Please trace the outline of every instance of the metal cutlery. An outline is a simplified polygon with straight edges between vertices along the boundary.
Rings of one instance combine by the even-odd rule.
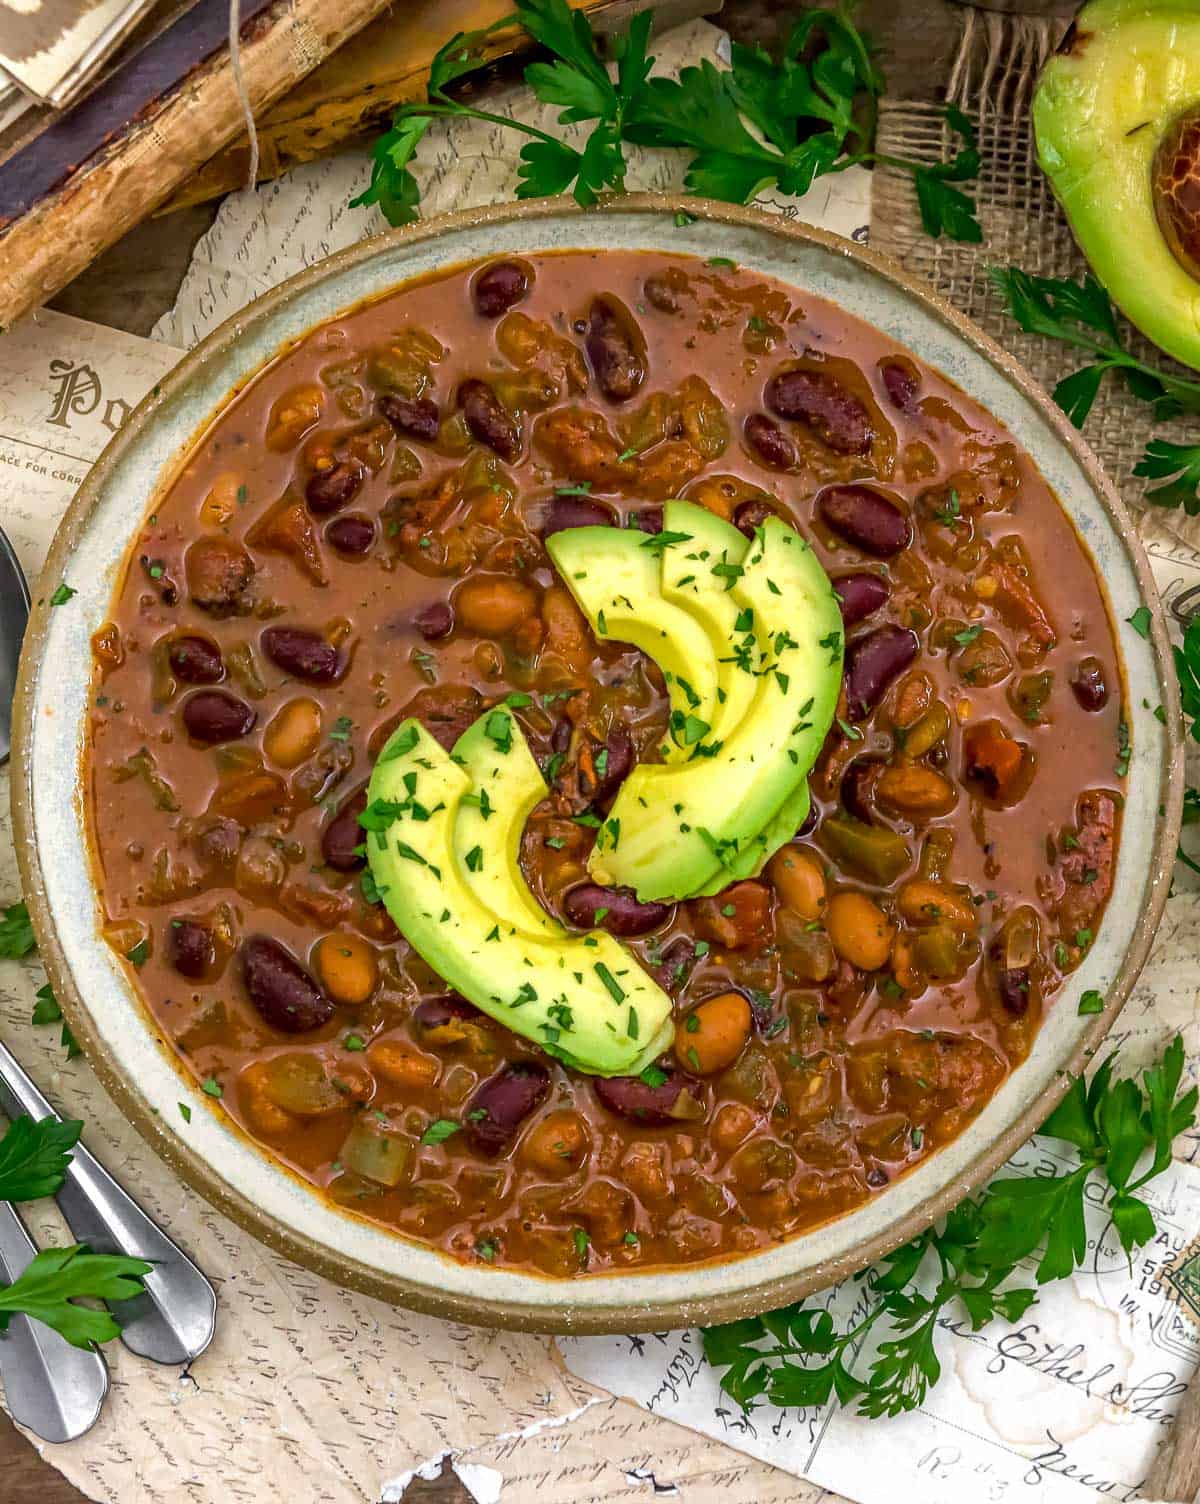
[[[142,1294],[128,1301],[109,1303],[125,1345],[139,1355],[164,1364],[183,1364],[199,1356],[208,1347],[215,1329],[216,1295],[207,1278],[81,1144],[76,1146],[63,1186],[55,1198],[74,1236],[96,1252],[125,1254],[154,1264]],[[8,1406],[16,1420],[47,1441],[62,1442],[80,1437],[96,1422],[108,1387],[108,1371],[100,1353],[73,1348],[53,1330],[19,1315],[0,1339],[0,1373]],[[0,528],[0,766],[8,759],[11,739],[11,705],[21,644],[31,600],[21,567],[4,532]],[[38,1121],[54,1115],[53,1109],[7,1048],[0,1044],[0,1109],[10,1117],[24,1114]],[[15,1208],[0,1202],[0,1275],[11,1284],[38,1252]]]

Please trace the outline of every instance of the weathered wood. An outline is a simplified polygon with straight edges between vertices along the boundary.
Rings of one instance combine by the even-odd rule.
[[[1168,1437],[1161,1447],[1146,1483],[1139,1494],[1148,1501],[1166,1501],[1170,1504],[1200,1504],[1200,1382],[1193,1380],[1180,1408]]]

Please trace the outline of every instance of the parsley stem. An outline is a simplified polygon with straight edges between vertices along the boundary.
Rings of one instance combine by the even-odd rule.
[[[459,103],[439,94],[436,99],[431,99],[424,103],[404,107],[400,115],[418,116],[429,114],[474,119],[504,127],[513,128],[542,141],[557,146],[561,144],[556,137],[526,122],[514,118],[476,109]]]

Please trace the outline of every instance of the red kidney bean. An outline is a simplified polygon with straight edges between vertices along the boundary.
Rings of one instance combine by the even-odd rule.
[[[662,506],[650,506],[631,514],[630,523],[639,530],[652,535],[656,535],[664,530],[664,511]]]
[[[343,801],[334,817],[324,828],[321,835],[321,850],[324,863],[337,871],[350,872],[363,868],[366,859],[360,849],[365,844],[366,835],[359,823],[359,816],[365,810],[367,802],[367,788],[365,784]]]
[[[573,724],[568,717],[562,716],[557,719],[552,730],[550,739],[551,751],[555,753],[565,753],[569,748],[573,733]]]
[[[853,816],[864,824],[874,824],[878,823],[872,799],[872,789],[886,761],[881,757],[868,756],[855,759],[848,766],[843,774],[840,785],[840,799],[845,809]]]
[[[471,294],[476,311],[483,317],[493,319],[499,317],[524,298],[529,288],[529,273],[525,266],[515,261],[498,261],[490,264],[477,273],[471,284]]]
[[[880,367],[882,381],[890,401],[900,411],[912,416],[918,409],[917,396],[921,379],[915,370],[899,360],[887,360]]]
[[[241,545],[232,539],[215,537],[202,537],[191,545],[186,554],[185,570],[189,594],[194,603],[214,616],[223,617],[238,611],[244,604],[246,593],[254,577],[255,567],[252,558]]]
[[[512,462],[519,458],[522,448],[521,426],[503,405],[490,385],[480,379],[468,379],[460,384],[458,391],[458,403],[471,433],[481,443],[490,448],[503,459]]]
[[[856,624],[882,607],[890,597],[890,584],[884,577],[869,571],[861,571],[836,577],[833,581],[833,587],[839,599],[839,605],[844,625],[848,627]]]
[[[182,714],[184,724],[190,736],[197,741],[209,744],[217,744],[237,739],[247,734],[256,723],[257,713],[252,707],[239,698],[223,690],[209,689],[195,692],[184,703]]]
[[[854,640],[845,651],[845,680],[849,720],[855,721],[865,719],[881,698],[891,683],[916,657],[919,647],[918,639],[911,630],[890,623]]]
[[[361,515],[353,514],[333,520],[325,530],[325,538],[339,553],[349,556],[360,556],[368,552],[375,540],[376,527],[371,519]]]
[[[264,652],[272,662],[286,673],[313,683],[331,683],[337,679],[343,668],[341,656],[336,648],[317,633],[294,627],[268,627],[262,632],[261,643]]]
[[[815,803],[811,803],[808,811],[795,833],[794,839],[800,839],[812,833],[818,823],[820,816],[820,811]]]
[[[818,497],[818,511],[825,524],[842,539],[876,558],[891,558],[911,543],[912,531],[909,519],[901,507],[875,489],[863,484],[829,485]]]
[[[762,463],[773,469],[788,470],[796,468],[799,462],[797,449],[792,439],[772,418],[760,413],[753,413],[747,417],[743,430],[744,439],[752,454]]]
[[[632,317],[612,300],[602,296],[594,298],[590,309],[585,347],[596,380],[603,394],[612,402],[624,402],[636,393],[645,378],[645,361]]]
[[[596,1093],[603,1105],[616,1114],[629,1120],[645,1124],[664,1124],[674,1121],[672,1111],[681,1092],[687,1088],[696,1086],[683,1073],[673,1068],[662,1067],[666,1079],[658,1086],[650,1086],[638,1076],[605,1078],[596,1078],[594,1082]]]
[[[660,983],[668,993],[674,995],[684,987],[696,960],[695,943],[688,936],[678,936],[662,952],[656,970]]]
[[[827,372],[800,369],[781,372],[769,381],[764,394],[767,407],[779,417],[805,423],[830,448],[839,453],[862,454],[869,450],[874,434],[869,413],[861,401],[846,389],[838,379]]]
[[[1022,1017],[1028,1010],[1031,991],[1031,972],[1028,966],[1009,967],[1005,964],[1005,952],[1002,944],[997,943],[989,947],[989,958],[998,996],[1005,1009],[1015,1016]]]
[[[1089,655],[1081,660],[1072,672],[1070,683],[1072,691],[1079,705],[1086,711],[1097,711],[1103,708],[1108,700],[1108,689],[1103,665],[1099,659]]]
[[[399,434],[422,441],[431,442],[437,438],[440,424],[440,416],[437,404],[431,399],[423,397],[406,398],[390,392],[379,398],[378,406],[381,413]]]
[[[222,657],[218,648],[208,639],[193,635],[174,638],[168,648],[168,662],[172,672],[179,680],[191,684],[210,684],[219,682],[225,675]]]
[[[548,1094],[550,1086],[549,1070],[537,1062],[521,1060],[509,1063],[478,1086],[469,1100],[463,1116],[463,1131],[473,1147],[485,1154],[494,1155],[506,1148],[515,1137],[524,1119],[538,1107]]]
[[[427,641],[438,641],[448,636],[454,628],[454,614],[452,606],[448,602],[436,601],[428,604],[419,612],[415,619],[415,624],[420,635]]]
[[[617,791],[632,769],[634,762],[634,748],[628,733],[615,727],[609,732],[605,745],[607,756],[603,761],[603,772],[597,772],[595,784],[591,791],[591,801],[604,806],[615,797]]]
[[[632,889],[606,887],[593,883],[584,883],[570,890],[563,901],[564,913],[571,924],[583,930],[598,926],[617,936],[638,936],[660,928],[669,920],[673,910],[672,905],[655,902],[640,903]]]
[[[482,1017],[480,1010],[456,992],[424,1000],[413,1009],[410,1019],[424,1031],[443,1028],[452,1021]]]
[[[192,979],[200,979],[211,969],[215,961],[215,945],[212,933],[208,926],[191,919],[172,919],[167,926],[168,953],[172,966],[181,974]]]
[[[309,510],[317,515],[325,515],[336,511],[348,503],[360,488],[365,477],[365,470],[362,464],[356,460],[345,460],[336,463],[328,469],[316,471],[307,482],[305,494]]]
[[[615,509],[600,501],[580,496],[556,496],[547,508],[541,527],[541,536],[544,538],[561,531],[586,526],[619,526]]]
[[[747,537],[752,539],[756,531],[769,517],[777,515],[773,507],[761,500],[752,499],[743,502],[737,507],[733,515],[733,525]]]
[[[241,942],[240,961],[243,981],[251,1001],[266,1023],[277,1030],[288,1033],[306,1032],[322,1026],[333,1016],[335,1005],[287,949],[274,939],[264,936],[252,936]]]

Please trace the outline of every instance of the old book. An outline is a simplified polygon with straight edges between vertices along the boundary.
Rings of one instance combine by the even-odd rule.
[[[438,0],[404,4],[401,0],[281,99],[258,122],[260,157],[258,181],[268,180],[297,165],[367,141],[386,128],[397,105],[422,98],[434,53],[454,34],[484,27],[512,12],[511,0]],[[160,212],[211,199],[245,184],[249,163],[249,142],[243,134],[220,152],[176,191]],[[569,0],[572,5],[586,11],[598,31],[622,26],[635,11],[647,8],[652,0]],[[657,29],[720,10],[723,0],[661,0],[654,6]],[[519,26],[501,27],[488,38],[484,50],[486,61],[494,63],[529,45],[529,38]]]
[[[50,297],[103,250],[162,203],[190,175],[237,134],[245,122],[227,48],[228,5],[225,0],[200,0],[170,28],[156,37],[74,109],[0,164],[0,327]],[[242,0],[241,55],[243,81],[252,110],[260,113],[381,12],[387,0]]]

